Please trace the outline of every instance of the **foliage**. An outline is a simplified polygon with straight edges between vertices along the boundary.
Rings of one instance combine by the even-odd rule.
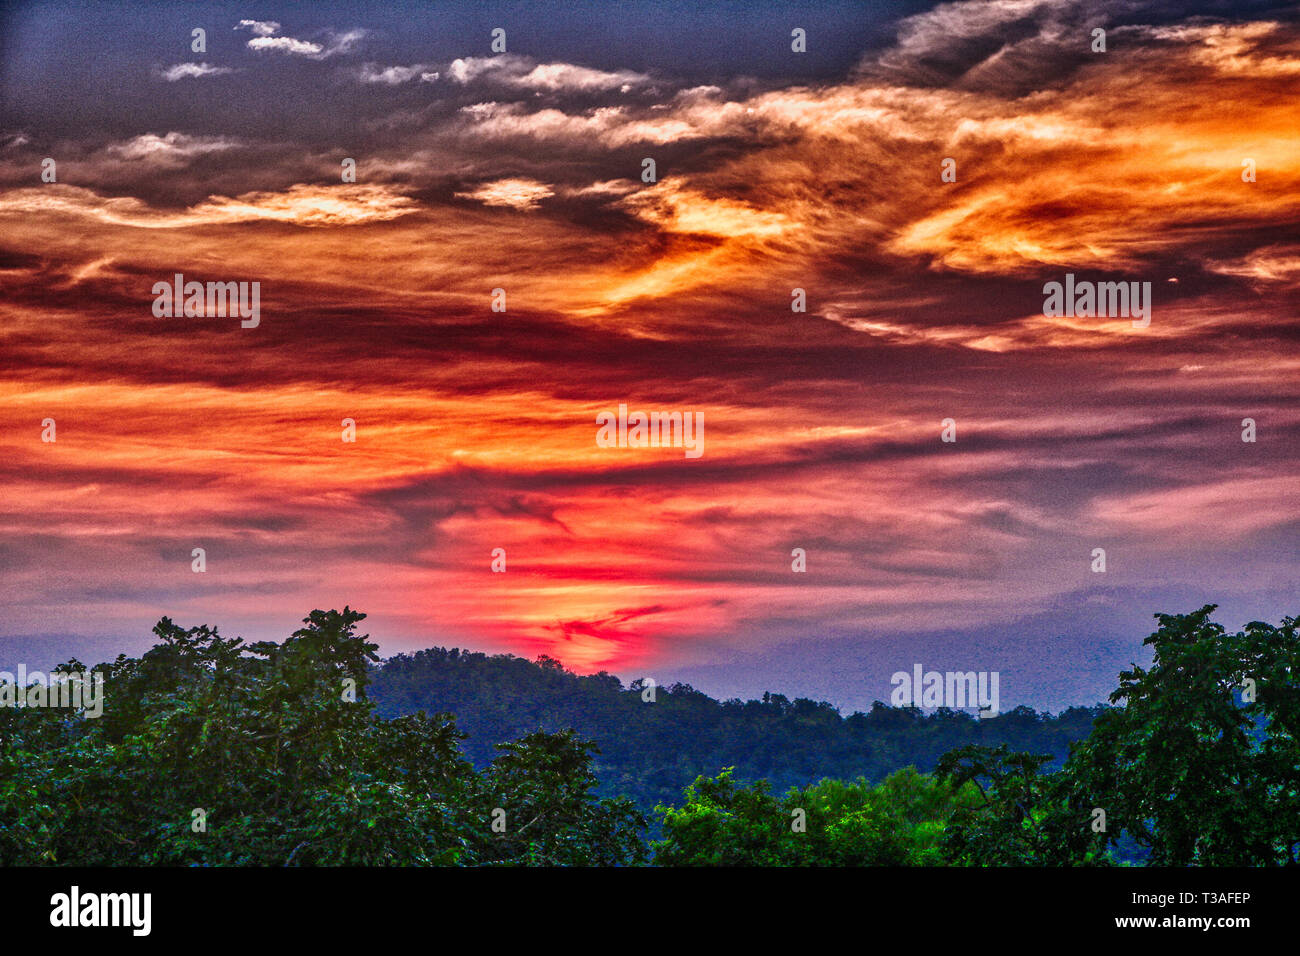
[[[1277,627],[1254,621],[1234,635],[1210,620],[1214,604],[1187,615],[1156,615],[1160,627],[1144,642],[1153,648],[1153,666],[1124,672],[1110,702],[1123,705],[1101,712],[1090,735],[1077,744],[1058,773],[1040,774],[1045,757],[970,746],[950,754],[939,764],[938,775],[954,783],[977,782],[986,801],[975,811],[955,814],[945,844],[954,861],[986,864],[1083,865],[1140,859],[1152,865],[1276,865],[1300,863],[1300,684],[1300,649],[1294,617]]]
[[[1138,862],[1168,865],[1276,865],[1300,863],[1300,683],[1300,646],[1293,617],[1276,627],[1256,621],[1234,635],[1209,620],[1213,605],[1187,615],[1158,615],[1159,627],[1145,642],[1153,648],[1153,665],[1124,672],[1107,708],[1058,770],[1049,771],[1053,756],[971,742],[947,753],[924,784],[881,798],[901,778],[896,774],[874,789],[829,781],[775,800],[764,782],[738,787],[729,774],[696,780],[681,808],[661,807],[665,838],[656,845],[656,861],[672,865],[808,865],[950,863],[958,865],[1101,865]],[[790,810],[798,805],[808,810],[808,832],[793,832],[788,824]],[[925,812],[900,821],[899,808],[916,804],[916,793],[932,796]],[[920,827],[939,837],[929,844],[917,838]]]
[[[654,704],[610,675],[576,676],[549,658],[537,662],[436,649],[378,664],[375,645],[356,633],[358,611],[314,611],[285,643],[242,643],[205,626],[184,630],[164,617],[154,629],[159,642],[139,659],[123,657],[92,669],[107,680],[103,717],[43,708],[0,708],[0,864],[161,865],[633,865],[647,862],[645,798],[686,788],[679,807],[659,799],[654,861],[664,866],[1051,865],[1275,865],[1300,863],[1300,646],[1293,617],[1276,627],[1255,621],[1234,635],[1211,621],[1211,605],[1187,615],[1158,615],[1151,668],[1125,671],[1109,706],[1048,718],[1023,707],[993,719],[883,707],[843,718],[829,705],[768,694],[760,701],[716,701],[682,684],[659,690]],[[426,713],[426,702],[454,706],[478,736],[468,741],[449,713]],[[925,760],[934,774],[895,768]]]
[[[1069,777],[1065,773],[1045,774],[1039,772],[1049,757],[1021,752],[1009,753],[1005,746],[995,748],[968,746],[945,755],[935,774],[955,786],[968,785],[978,788],[979,800],[954,814],[945,833],[944,854],[952,862],[964,865],[1101,865],[1111,861],[1102,844],[1067,793]]]
[[[576,675],[548,657],[533,663],[517,657],[435,648],[392,657],[373,670],[370,693],[380,714],[391,716],[422,710],[454,712],[458,726],[468,734],[464,752],[479,767],[491,760],[496,744],[541,729],[552,731],[571,729],[598,742],[602,751],[596,760],[597,794],[629,796],[643,811],[676,800],[691,781],[730,766],[737,781],[768,780],[776,793],[825,778],[881,780],[903,766],[931,771],[945,752],[971,743],[1048,753],[1063,762],[1072,742],[1084,737],[1102,707],[1074,708],[1052,717],[1023,706],[993,718],[979,719],[966,712],[943,709],[927,714],[916,708],[896,708],[877,703],[867,712],[843,716],[829,703],[766,692],[760,700],[716,700],[684,683],[655,688],[654,703],[644,700],[640,680],[626,687],[613,674]]]
[[[269,865],[620,864],[644,860],[643,819],[628,801],[592,798],[591,744],[572,734],[535,734],[506,746],[500,758],[480,774],[460,753],[461,735],[449,716],[419,713],[390,720],[376,718],[366,692],[376,647],[354,629],[365,616],[345,607],[344,611],[314,611],[283,645],[223,639],[213,627],[180,628],[165,617],[153,630],[161,642],[138,659],[122,657],[95,670],[106,677],[104,714],[98,720],[56,709],[0,709],[0,864],[150,864]],[[496,806],[524,824],[497,834],[489,825]],[[203,832],[194,832],[195,809],[204,814]]]
[[[1123,831],[1149,850],[1152,865],[1276,865],[1300,862],[1300,649],[1296,618],[1285,618],[1279,627],[1255,621],[1233,635],[1210,619],[1214,604],[1187,615],[1158,615],[1159,629],[1144,642],[1155,649],[1151,669],[1136,667],[1120,675],[1120,685],[1110,699],[1124,705],[1101,715],[1091,735],[1074,750],[1065,772],[1079,805],[1105,808],[1109,822],[1107,841],[1114,842]]]
[[[973,805],[977,795],[975,786],[954,786],[909,768],[896,772],[874,787],[864,779],[849,783],[828,779],[802,789],[793,788],[778,800],[763,780],[746,786],[736,783],[729,769],[714,777],[700,777],[686,789],[686,802],[681,808],[662,807],[664,839],[654,843],[656,864],[672,866],[796,866],[933,865],[945,862],[940,845],[945,826],[956,810]]]

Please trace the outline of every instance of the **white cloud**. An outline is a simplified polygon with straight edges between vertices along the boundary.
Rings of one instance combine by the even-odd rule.
[[[492,140],[518,136],[543,140],[592,141],[615,148],[641,142],[662,143],[676,142],[735,132],[746,109],[740,104],[729,102],[700,101],[686,105],[650,119],[640,118],[622,106],[604,106],[579,114],[570,114],[550,107],[529,113],[523,104],[490,102],[472,104],[461,108],[460,112],[469,123],[467,132],[476,137]]]
[[[328,40],[325,44],[284,36],[274,36],[260,35],[249,40],[247,45],[251,49],[261,51],[271,51],[303,56],[313,59],[325,59],[335,55],[349,52],[362,39],[369,34],[367,30],[355,29],[342,33],[329,33]]]
[[[234,29],[248,29],[255,35],[261,37],[267,37],[279,32],[281,27],[280,23],[273,21],[260,21],[248,19],[241,19]]]
[[[425,77],[438,78],[438,73],[428,73],[425,65],[419,64],[408,66],[395,66],[381,67],[373,63],[366,63],[359,69],[358,76],[361,81],[367,83],[388,85],[392,86],[402,84],[417,78],[426,81]]]
[[[613,180],[598,181],[582,187],[567,187],[560,191],[566,196],[584,198],[593,197],[621,197],[633,192],[639,188],[639,184],[629,179],[611,179]]]
[[[324,56],[331,56],[337,54],[349,52],[359,41],[368,35],[368,31],[363,29],[356,29],[340,34],[331,34],[330,42],[325,51]]]
[[[288,37],[256,37],[248,41],[248,47],[255,50],[271,50],[293,54],[312,56],[321,55],[324,49],[321,45]]]
[[[481,78],[516,88],[548,92],[564,91],[575,92],[590,92],[617,89],[624,92],[649,81],[649,76],[631,71],[604,71],[567,63],[537,64],[529,58],[512,54],[489,57],[468,57],[454,60],[447,68],[447,76],[456,83],[467,84]]]
[[[1263,246],[1241,258],[1222,261],[1211,260],[1205,264],[1208,270],[1221,274],[1249,280],[1256,283],[1292,283],[1300,281],[1300,244],[1284,244]]]
[[[538,64],[526,74],[513,81],[517,85],[532,89],[582,91],[601,91],[616,88],[626,92],[633,86],[648,82],[649,76],[629,71],[607,72],[564,63]]]
[[[0,194],[0,215],[64,214],[78,216],[109,224],[141,228],[162,229],[258,221],[277,221],[305,227],[345,226],[390,220],[419,211],[419,204],[413,199],[382,185],[355,185],[344,191],[332,186],[296,184],[281,192],[252,192],[237,197],[215,196],[180,212],[156,209],[134,197],[106,197],[81,187],[54,185],[13,190]]]
[[[175,82],[182,79],[229,74],[235,72],[232,68],[211,66],[205,62],[203,63],[180,63],[159,71],[158,75],[163,79],[169,82]]]
[[[455,194],[456,197],[472,199],[490,206],[502,206],[520,209],[533,209],[540,200],[555,194],[550,186],[535,180],[526,178],[506,178],[484,184],[474,190]]]
[[[176,163],[193,157],[235,148],[240,144],[237,140],[221,137],[192,136],[172,130],[163,136],[151,133],[140,135],[124,142],[112,144],[106,147],[106,152],[118,157],[135,161],[161,161],[167,163]]]

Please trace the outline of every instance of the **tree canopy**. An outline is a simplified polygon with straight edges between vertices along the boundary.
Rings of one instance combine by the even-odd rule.
[[[124,657],[94,670],[104,675],[107,698],[100,719],[40,708],[0,710],[0,862],[7,864],[241,864],[245,865],[626,864],[644,860],[643,817],[627,799],[593,799],[592,744],[569,732],[532,734],[504,747],[498,758],[480,772],[460,753],[460,734],[449,715],[418,713],[387,720],[376,717],[366,692],[377,646],[355,630],[364,615],[348,609],[313,612],[286,642],[245,644],[204,626],[184,630],[165,618],[153,629],[160,642],[138,660]]]
[[[1122,672],[1110,706],[1048,718],[1023,708],[993,719],[883,707],[844,718],[829,705],[768,694],[760,701],[716,701],[684,685],[664,689],[652,704],[639,683],[627,688],[610,675],[573,676],[557,663],[432,650],[381,664],[355,610],[313,611],[284,643],[245,643],[204,625],[185,629],[163,617],[151,651],[87,669],[106,680],[102,715],[56,707],[0,707],[0,865],[639,865],[687,866],[1014,865],[1276,865],[1300,863],[1300,646],[1293,617],[1276,626],[1255,621],[1233,634],[1211,620],[1212,604],[1186,615],[1158,615],[1150,665]],[[459,680],[461,719],[481,732],[470,742],[450,712],[414,707]],[[933,773],[916,769],[940,743],[953,745],[933,758]],[[644,798],[662,791],[649,830]],[[74,660],[61,673],[87,671]],[[817,772],[856,767],[855,775]]]

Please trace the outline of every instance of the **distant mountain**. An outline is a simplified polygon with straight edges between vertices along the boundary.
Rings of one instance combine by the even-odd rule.
[[[639,680],[628,687],[608,672],[585,676],[566,671],[558,661],[544,657],[533,663],[519,657],[434,648],[391,658],[373,671],[369,693],[381,716],[392,717],[419,711],[453,713],[458,727],[469,735],[462,747],[478,767],[492,759],[495,744],[516,739],[531,731],[573,729],[598,743],[597,769],[601,795],[627,795],[647,809],[657,802],[680,804],[682,789],[697,776],[735,766],[738,780],[768,779],[778,792],[825,778],[882,780],[891,771],[908,766],[930,771],[941,754],[968,743],[1002,744],[1063,759],[1071,742],[1085,737],[1102,706],[1071,708],[1054,717],[1021,707],[987,720],[949,709],[932,712],[874,704],[869,712],[843,716],[829,703],[768,693],[760,700],[716,700],[684,684],[655,688],[654,702],[645,701]]]

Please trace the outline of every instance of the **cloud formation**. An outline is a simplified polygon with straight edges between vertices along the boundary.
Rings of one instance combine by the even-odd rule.
[[[231,68],[214,66],[204,62],[199,63],[180,63],[159,71],[159,77],[168,82],[175,82],[182,79],[224,75],[236,72]]]
[[[1094,629],[1040,630],[1072,612],[1125,629],[1135,655],[1152,613],[1204,599],[1251,618],[1279,618],[1294,592],[1300,316],[1300,133],[1294,121],[1297,27],[1274,15],[1205,18],[1140,3],[946,2],[898,22],[896,41],[833,76],[727,76],[617,64],[593,40],[589,58],[378,51],[348,61],[365,32],[249,21],[228,81],[252,89],[300,69],[301,114],[251,112],[214,95],[209,110],[142,120],[125,106],[110,128],[6,128],[0,155],[0,351],[15,374],[0,384],[0,564],[14,633],[144,632],[161,612],[270,638],[312,606],[361,605],[390,650],[435,642],[553,655],[576,667],[665,675],[728,661],[742,678],[800,647],[808,693],[832,683],[865,644],[907,651],[909,636],[943,632],[954,654],[998,654],[1011,699],[1061,704],[1091,691]],[[224,318],[154,319],[149,288],[179,272],[203,281],[260,281],[263,321],[254,333]],[[618,405],[704,414],[706,454],[691,462],[662,448],[598,448],[595,416]],[[1109,316],[1045,316],[1043,285],[1065,276],[1152,283],[1151,326]],[[1016,690],[1014,680],[1053,656],[1058,677],[1048,697]],[[1110,51],[1090,53],[1090,29],[1104,22]],[[192,575],[187,555],[206,546],[210,572]],[[56,183],[34,176],[49,154],[60,158]],[[967,647],[958,635],[996,632],[1004,638]],[[488,570],[495,547],[507,550],[508,573]],[[44,418],[58,420],[58,442],[39,441]],[[792,549],[807,551],[808,572],[791,572]],[[357,183],[341,180],[342,159],[357,159]],[[1106,574],[1089,570],[1096,547],[1108,553]],[[342,419],[356,421],[357,443],[341,441]],[[943,420],[956,421],[957,443],[939,440]],[[1242,442],[1243,419],[1256,422],[1258,441]]]
[[[247,30],[254,35],[247,42],[248,49],[260,52],[274,52],[320,60],[350,52],[368,33],[363,29],[355,29],[339,32],[331,30],[325,32],[321,42],[300,39],[278,34],[282,26],[276,21],[258,21],[244,19],[237,24],[235,30]]]
[[[614,90],[626,93],[635,87],[647,84],[651,80],[647,75],[628,70],[606,71],[562,62],[538,63],[530,58],[513,54],[503,54],[495,56],[459,58],[452,61],[445,71],[449,80],[462,85],[484,81],[525,90],[554,92],[602,92]]]

